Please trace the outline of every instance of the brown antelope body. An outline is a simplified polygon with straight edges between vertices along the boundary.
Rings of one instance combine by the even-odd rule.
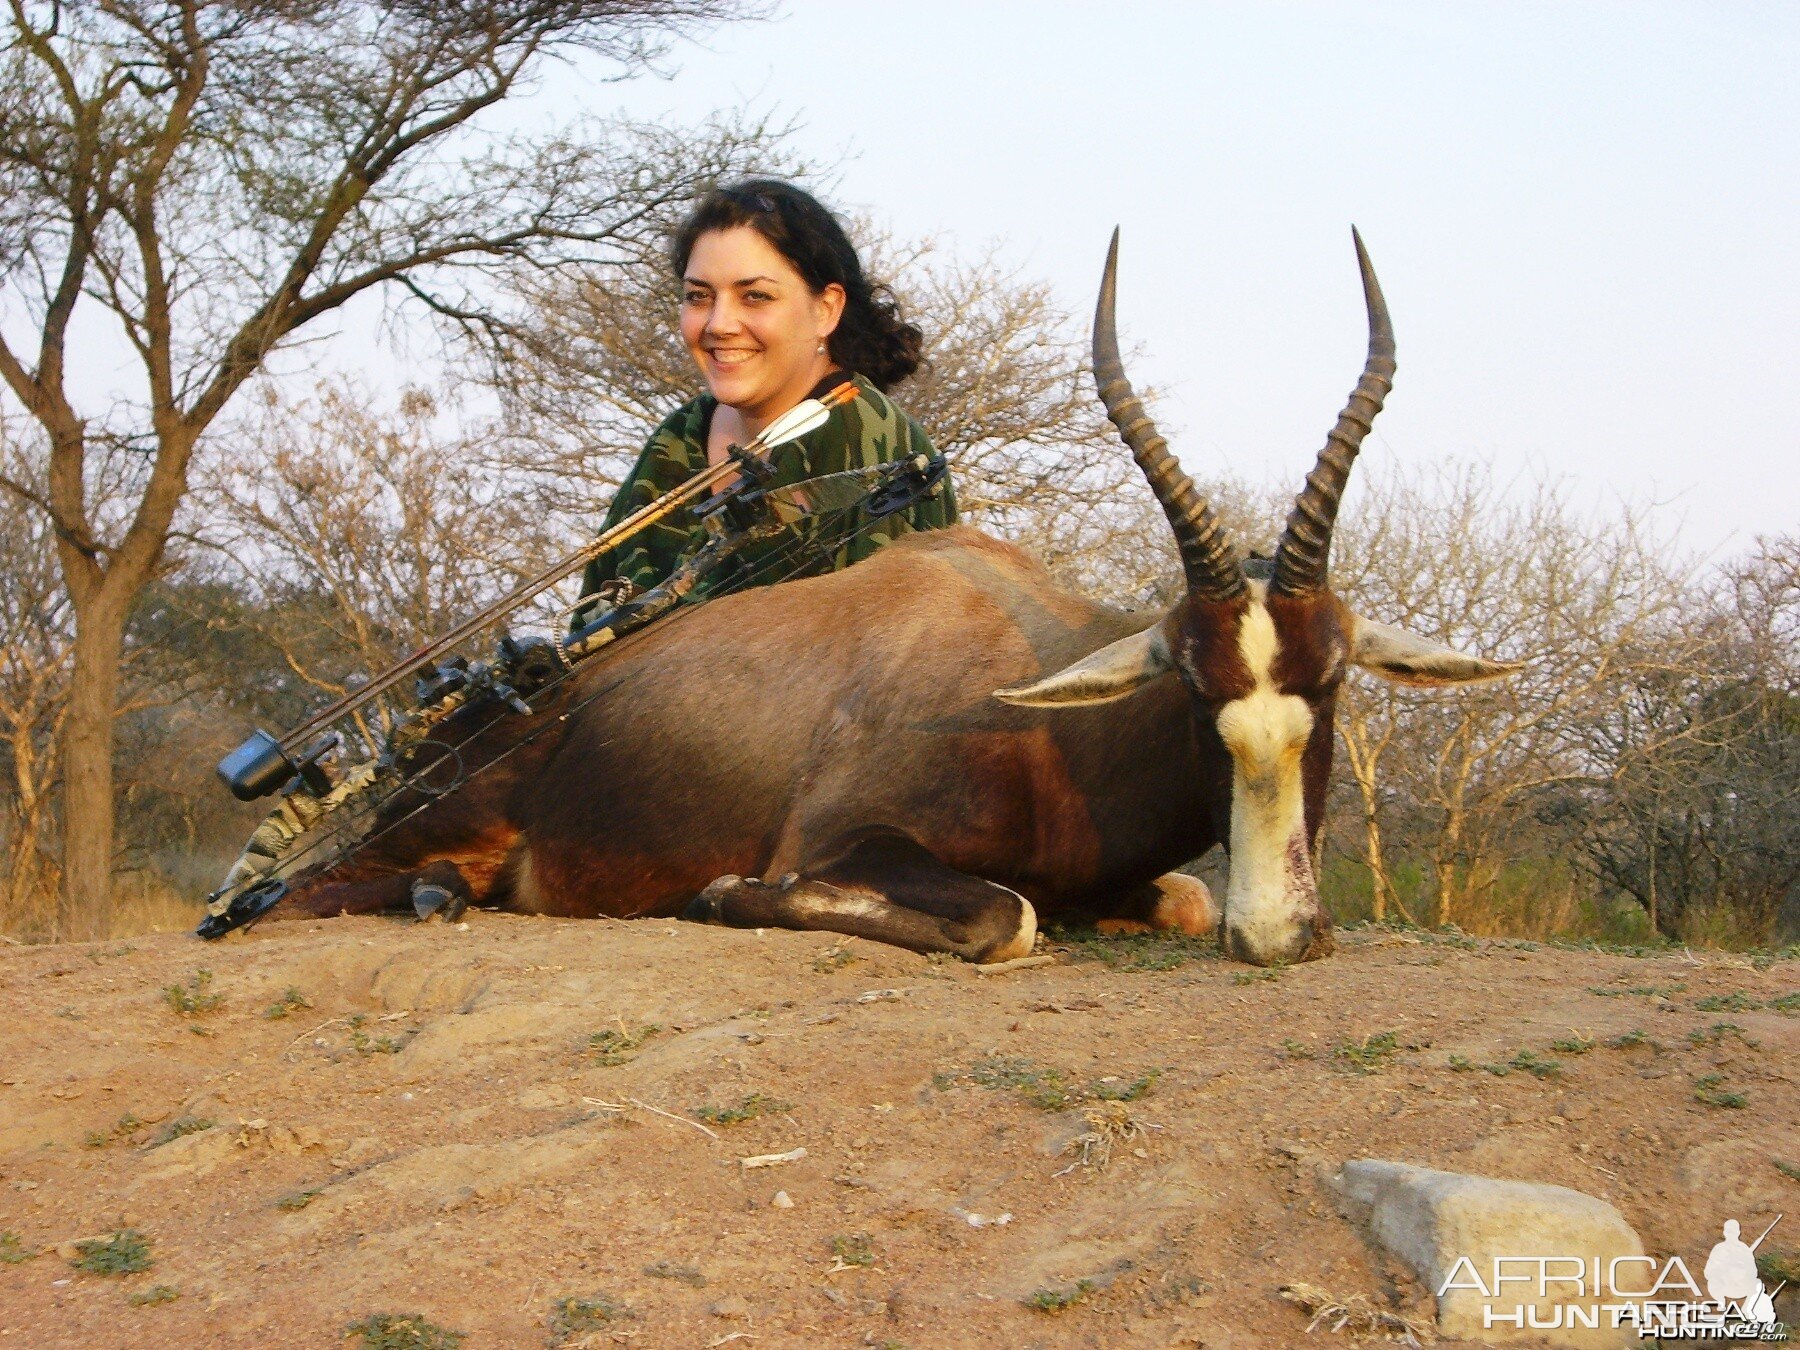
[[[1375,276],[1357,239],[1372,336],[1365,371],[1294,508],[1273,563],[1244,563],[1143,412],[1124,377],[1112,326],[1116,235],[1095,320],[1095,356],[1100,395],[1168,513],[1183,559],[1188,594],[1167,613],[1123,613],[1064,592],[1020,551],[964,526],[905,538],[849,571],[719,598],[627,639],[578,670],[530,720],[491,711],[459,714],[466,763],[518,748],[459,792],[405,819],[327,875],[299,882],[274,915],[296,917],[475,901],[554,916],[686,916],[734,925],[830,930],[983,961],[1029,952],[1039,917],[1115,918],[1200,933],[1220,921],[1205,887],[1170,871],[1221,843],[1231,858],[1222,918],[1228,951],[1256,965],[1311,959],[1332,949],[1312,867],[1332,755],[1334,694],[1352,664],[1414,684],[1492,679],[1514,668],[1460,654],[1353,615],[1327,587],[1326,563],[1339,495],[1394,369],[1391,332]],[[392,820],[419,804],[416,797],[388,807]]]

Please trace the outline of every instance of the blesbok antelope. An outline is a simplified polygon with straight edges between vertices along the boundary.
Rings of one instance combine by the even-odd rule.
[[[733,925],[827,930],[984,961],[1029,952],[1039,916],[1115,917],[1198,933],[1220,920],[1203,886],[1171,870],[1222,843],[1231,862],[1222,915],[1227,952],[1258,966],[1317,958],[1333,946],[1312,867],[1333,750],[1334,697],[1351,665],[1409,684],[1442,685],[1501,677],[1515,667],[1462,654],[1353,614],[1328,586],[1327,564],[1337,507],[1358,448],[1391,385],[1394,345],[1385,305],[1360,237],[1355,239],[1371,332],[1365,369],[1294,506],[1272,562],[1245,561],[1157,433],[1125,377],[1114,332],[1116,232],[1097,305],[1093,350],[1100,397],[1171,521],[1186,576],[1187,595],[1166,613],[1124,613],[1061,590],[1020,550],[963,526],[904,538],[848,571],[720,598],[609,647],[551,693],[531,720],[488,708],[460,713],[435,734],[479,764],[552,716],[567,722],[399,825],[327,874],[299,879],[274,916],[302,917],[403,907],[417,896],[563,916],[681,916]],[[408,795],[385,808],[391,822],[420,803]]]

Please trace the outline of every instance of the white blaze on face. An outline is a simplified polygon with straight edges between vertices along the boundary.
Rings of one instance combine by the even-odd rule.
[[[1317,894],[1306,837],[1301,763],[1315,721],[1306,700],[1277,692],[1271,673],[1280,645],[1264,601],[1265,587],[1253,582],[1251,601],[1240,626],[1240,653],[1256,684],[1251,693],[1224,706],[1217,717],[1218,731],[1233,760],[1229,874],[1225,907],[1225,925],[1232,942],[1243,954],[1270,961],[1298,959],[1306,945],[1301,923],[1317,909]]]

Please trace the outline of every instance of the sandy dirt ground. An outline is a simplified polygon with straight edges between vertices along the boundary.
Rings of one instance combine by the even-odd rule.
[[[1663,953],[1639,957],[1367,930],[1344,935],[1338,956],[1300,968],[1256,973],[1191,940],[1048,941],[1054,964],[996,974],[831,935],[473,914],[460,928],[368,918],[267,925],[209,947],[179,934],[0,955],[0,1346],[319,1346],[381,1344],[345,1329],[379,1314],[417,1314],[482,1346],[1273,1346],[1332,1343],[1277,1291],[1300,1281],[1428,1321],[1432,1301],[1343,1216],[1323,1179],[1347,1159],[1369,1156],[1569,1186],[1616,1203],[1653,1251],[1699,1262],[1727,1216],[1754,1232],[1785,1211],[1770,1248],[1800,1249],[1800,961]],[[138,1252],[74,1245],[123,1230],[140,1235]]]

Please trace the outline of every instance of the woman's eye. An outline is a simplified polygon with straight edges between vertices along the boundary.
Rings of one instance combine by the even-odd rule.
[[[699,291],[688,291],[684,298],[686,303],[692,305],[705,303],[709,298],[707,293]]]
[[[746,299],[758,302],[766,302],[772,300],[773,297],[768,293],[763,291],[752,290],[745,293]]]

